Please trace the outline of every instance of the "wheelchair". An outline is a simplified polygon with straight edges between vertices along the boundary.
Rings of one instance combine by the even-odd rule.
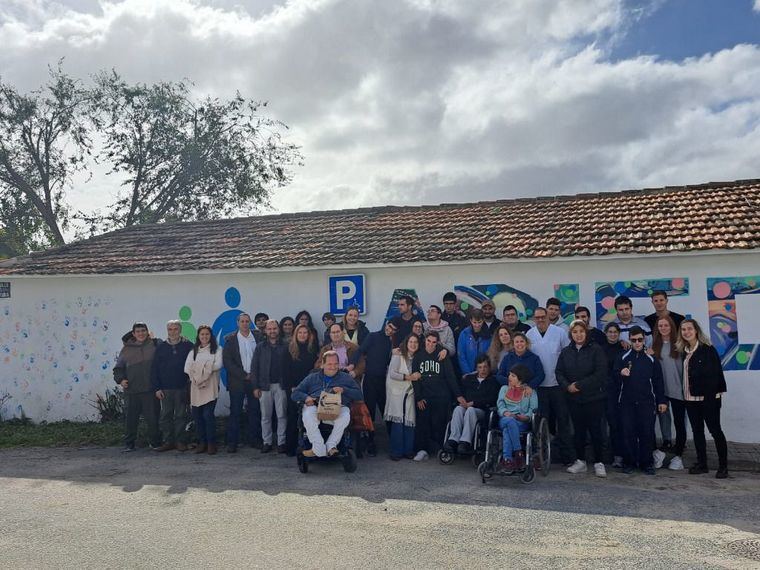
[[[508,476],[519,476],[522,483],[529,484],[535,480],[537,471],[544,477],[548,475],[551,465],[551,445],[548,421],[537,413],[531,414],[530,429],[520,434],[521,445],[525,455],[525,466],[520,469],[509,471],[500,470],[500,463],[503,453],[502,440],[503,436],[502,431],[499,427],[499,416],[496,408],[492,408],[489,417],[484,459],[478,466],[478,472],[484,484],[495,475]]]
[[[472,463],[473,467],[477,468],[481,462],[485,459],[486,451],[486,422],[478,422],[475,427],[471,451],[465,454],[461,454],[456,450],[449,452],[444,449],[450,435],[451,423],[451,419],[447,424],[443,441],[442,446],[437,455],[439,462],[444,465],[450,465],[458,458],[464,458],[469,457]]]
[[[358,465],[357,461],[357,457],[352,445],[352,438],[350,430],[347,427],[337,447],[339,453],[331,457],[307,457],[303,455],[303,451],[312,447],[311,442],[309,442],[303,423],[302,415],[304,404],[298,404],[297,439],[298,445],[296,455],[298,468],[301,473],[308,473],[310,464],[320,462],[324,463],[335,462],[340,462],[345,472],[352,473],[356,471]],[[331,422],[320,422],[319,428],[323,438],[326,441],[331,433],[333,426]]]

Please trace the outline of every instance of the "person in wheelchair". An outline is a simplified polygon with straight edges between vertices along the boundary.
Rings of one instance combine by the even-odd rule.
[[[449,438],[443,446],[446,452],[451,453],[467,454],[473,451],[476,424],[485,422],[490,408],[496,405],[500,387],[496,377],[492,374],[489,356],[481,353],[476,359],[476,372],[465,375],[462,381],[462,387],[464,402],[458,404],[453,412],[450,423]]]
[[[348,373],[340,371],[339,356],[335,351],[327,351],[321,355],[322,369],[307,375],[294,390],[291,397],[294,402],[304,404],[302,415],[303,424],[308,438],[312,445],[311,449],[302,451],[305,457],[331,457],[339,453],[337,447],[350,420],[350,406],[352,402],[364,398],[361,389],[354,379]],[[317,404],[320,394],[324,391],[341,394],[341,412],[338,418],[334,420],[333,429],[325,443],[319,428],[320,421],[317,416]]]
[[[502,431],[503,437],[503,448],[500,466],[503,471],[513,471],[521,469],[525,466],[525,457],[520,438],[520,434],[531,430],[531,416],[538,409],[538,399],[535,391],[527,390],[531,377],[531,371],[527,366],[518,364],[511,368],[508,378],[508,384],[500,389],[497,402],[497,408],[499,416],[499,427]]]

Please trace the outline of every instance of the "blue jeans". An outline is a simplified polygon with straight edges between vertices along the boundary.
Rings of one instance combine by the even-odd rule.
[[[245,400],[247,400],[247,411],[246,415],[248,426],[248,443],[253,444],[262,440],[261,412],[259,400],[253,397],[253,391],[251,389],[244,391],[233,391],[229,392],[230,400],[230,413],[227,424],[226,445],[238,445],[240,432],[240,422],[243,412],[243,405]]]
[[[400,458],[405,456],[414,454],[415,444],[415,428],[412,426],[407,426],[402,423],[390,422],[390,453],[391,457]]]
[[[502,431],[503,437],[503,457],[506,459],[512,459],[514,451],[520,451],[522,448],[520,440],[520,433],[529,431],[530,426],[530,422],[522,422],[513,417],[506,417],[502,416],[499,421],[499,426]]]
[[[201,406],[192,406],[192,413],[195,423],[197,436],[200,444],[214,444],[216,441],[216,429],[214,412],[217,400],[213,400]]]

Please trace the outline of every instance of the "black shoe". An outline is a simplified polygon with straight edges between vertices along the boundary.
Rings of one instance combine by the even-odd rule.
[[[367,444],[366,451],[367,451],[367,455],[371,457],[375,457],[377,455],[377,451],[376,446],[374,441],[370,440]]]
[[[121,451],[123,453],[135,452],[135,445],[133,444],[127,444]]]
[[[228,445],[226,449],[227,453],[237,453],[237,445]]]
[[[466,442],[460,442],[457,447],[457,453],[460,454],[468,454],[472,452],[472,446],[470,443]]]
[[[445,442],[443,446],[443,450],[448,453],[455,453],[457,449],[458,445],[458,442],[454,440],[450,439]]]
[[[276,449],[276,452],[279,454],[285,454],[286,452],[286,446],[284,445],[278,445]]]
[[[671,442],[669,441],[668,441],[663,442],[663,443],[659,449],[663,452],[668,453],[672,451],[673,446]]]
[[[715,474],[716,479],[724,479],[728,478],[728,471],[727,467],[719,467]]]
[[[270,453],[272,450],[272,445],[268,444],[263,444],[261,451],[262,454]]]
[[[702,464],[697,463],[688,469],[689,474],[705,474],[709,472],[708,468],[707,466]]]

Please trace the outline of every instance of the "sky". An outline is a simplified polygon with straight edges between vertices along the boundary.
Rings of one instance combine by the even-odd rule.
[[[228,97],[238,90],[246,97],[269,101],[269,114],[291,126],[286,139],[301,146],[304,160],[291,185],[274,193],[270,211],[287,212],[405,204],[431,204],[620,190],[760,177],[760,0],[292,0],[284,3],[265,0],[0,0],[0,77],[24,90],[38,87],[46,80],[47,66],[65,56],[65,70],[82,79],[101,69],[115,68],[130,81],[193,79],[198,93]],[[119,188],[119,181],[96,169],[90,181],[77,181],[71,198],[79,209],[107,206]]]

